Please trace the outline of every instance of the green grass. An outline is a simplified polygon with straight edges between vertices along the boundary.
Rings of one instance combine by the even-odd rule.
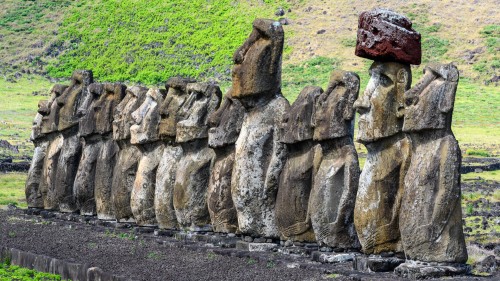
[[[10,281],[14,280],[19,281],[28,281],[32,280],[37,281],[55,281],[61,280],[61,276],[53,274],[40,272],[33,270],[13,265],[11,265],[9,261],[0,263],[0,281]]]
[[[462,176],[462,180],[474,180],[479,178],[482,180],[495,181],[500,182],[500,170],[495,170],[497,171],[484,171],[480,173],[471,173],[463,174]],[[498,190],[498,195],[496,196],[500,196],[500,190]],[[497,201],[500,201],[500,197],[499,200]],[[496,190],[495,193],[497,192]]]
[[[26,173],[0,173],[0,208],[7,206],[9,204],[14,204],[21,208],[25,208],[27,207],[24,188],[27,175]]]

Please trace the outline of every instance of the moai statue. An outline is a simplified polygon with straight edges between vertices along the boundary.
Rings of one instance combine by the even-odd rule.
[[[63,135],[58,131],[58,127],[60,106],[56,100],[67,90],[67,86],[57,84],[53,86],[51,93],[51,97],[48,102],[46,107],[40,107],[39,111],[43,116],[41,126],[41,133],[44,134],[48,142],[44,160],[42,166],[42,174],[40,183],[38,188],[39,188],[42,198],[43,204],[43,208],[49,209],[53,208],[52,200],[48,198],[49,190],[52,189],[55,183],[58,161],[61,151],[63,143]]]
[[[247,235],[278,238],[278,232],[275,207],[280,173],[283,167],[286,154],[285,146],[278,141],[279,125],[283,118],[284,113],[289,110],[289,102],[281,95],[281,61],[284,37],[284,32],[280,23],[265,19],[256,19],[253,23],[253,31],[245,42],[235,53],[233,59],[235,64],[232,73],[232,96],[240,101],[245,109],[245,115],[241,131],[236,144],[235,160],[231,182],[233,200],[237,213],[239,227],[241,232]]]
[[[339,71],[334,71],[331,76],[328,88],[316,98],[315,110],[313,118],[314,134],[313,139],[320,144],[315,149],[315,162],[313,186],[309,201],[309,210],[312,226],[317,242],[322,245],[327,245],[337,251],[346,250],[358,250],[360,246],[354,225],[354,209],[360,172],[358,158],[353,142],[354,124],[354,112],[353,105],[358,96],[359,90],[359,76],[353,72]]]
[[[163,144],[159,138],[160,107],[166,95],[166,91],[156,88],[151,88],[147,93],[144,101],[138,109],[131,114],[135,124],[130,127],[131,135],[131,144],[137,145],[142,152],[132,190],[130,203],[133,215],[137,224],[143,226],[157,225],[154,207],[154,202],[156,179],[157,170],[163,151]]]
[[[96,163],[100,148],[100,141],[99,136],[95,134],[95,105],[101,96],[102,88],[102,84],[98,83],[93,83],[88,86],[88,93],[84,98],[79,108],[77,113],[80,117],[79,122],[79,130],[78,134],[82,145],[82,151],[80,160],[75,178],[73,189],[77,207],[81,215],[95,215],[95,207],[94,184],[95,180]]]
[[[87,88],[93,81],[93,75],[91,71],[83,70],[78,70],[73,73],[71,79],[71,83],[61,96],[57,98],[57,102],[60,106],[58,130],[62,133],[64,139],[62,146],[62,150],[58,160],[56,178],[55,184],[49,189],[48,198],[50,204],[44,208],[57,209],[62,212],[76,212],[77,206],[73,191],[73,186],[79,162],[81,151],[81,144],[78,135],[78,116],[77,111],[87,95],[89,94]]]
[[[175,177],[174,192],[174,198],[173,203],[177,220],[180,227],[188,227],[192,230],[205,229],[210,222],[210,217],[207,206],[207,192],[210,175],[210,167],[215,154],[212,149],[208,147],[208,127],[207,123],[209,115],[217,110],[220,104],[221,98],[221,92],[218,86],[210,83],[189,83],[187,86],[188,97],[179,113],[179,121],[176,127],[176,142],[182,145],[183,154],[179,162]]]
[[[100,151],[98,155],[96,163],[95,182],[95,197],[97,217],[104,220],[110,220],[116,218],[113,205],[112,194],[113,173],[117,160],[120,149],[117,143],[112,137],[113,125],[112,127],[115,109],[125,95],[126,85],[119,83],[104,83],[101,96],[94,108],[96,133],[100,136]]]
[[[158,168],[157,174],[154,204],[157,222],[159,227],[163,229],[174,229],[178,227],[177,220],[173,203],[175,179],[177,168],[182,155],[182,149],[180,145],[175,142],[176,136],[177,122],[180,118],[179,114],[188,96],[186,89],[187,84],[196,81],[189,79],[177,77],[172,77],[166,83],[167,95],[160,108],[160,116],[159,135],[164,144],[164,150]]]
[[[306,86],[301,92],[291,107],[290,111],[286,112],[280,128],[280,142],[285,144],[288,154],[283,170],[280,175],[278,192],[276,202],[276,220],[281,240],[306,241],[312,242],[315,241],[315,236],[307,215],[309,198],[313,181],[313,171],[314,149],[313,134],[314,130],[313,125],[313,116],[315,101],[323,91],[320,87],[310,86]]]
[[[38,104],[38,111],[34,119],[30,139],[33,143],[35,147],[32,161],[28,173],[27,180],[25,186],[25,192],[27,204],[29,208],[43,208],[43,200],[41,191],[39,187],[42,180],[43,169],[43,165],[47,150],[49,141],[42,132],[42,123],[44,115],[47,115],[49,111],[49,104],[51,101],[40,101]],[[55,96],[52,96],[52,101]]]
[[[451,129],[452,115],[456,91],[459,78],[459,72],[453,64],[428,64],[424,70],[424,76],[413,88],[405,93],[405,112],[403,130],[410,137],[412,145],[412,158],[404,182],[404,191],[402,199],[399,224],[404,249],[407,259],[425,262],[450,263],[464,264],[468,259],[462,226],[460,175],[461,155],[460,149]],[[400,266],[403,271],[406,266],[413,267],[413,263],[409,262]]]
[[[130,128],[134,123],[131,114],[144,102],[148,88],[137,86],[133,86],[126,89],[126,94],[122,101],[116,106],[113,121],[113,138],[119,146],[119,150],[117,160],[113,170],[112,181],[112,199],[115,218],[119,221],[133,221],[133,215],[130,203],[133,186],[137,171],[138,163],[142,155],[138,147],[130,143]]]
[[[233,233],[238,230],[237,216],[231,193],[231,180],[235,157],[235,144],[240,132],[244,115],[244,109],[240,102],[232,97],[232,91],[230,90],[225,96],[219,109],[211,114],[208,121],[210,128],[208,134],[208,145],[214,150],[215,156],[211,172],[207,194],[207,203],[213,229],[214,232]]]
[[[411,75],[410,64],[419,64],[421,59],[420,34],[411,28],[412,22],[405,17],[388,10],[377,9],[361,13],[359,20],[356,55],[375,60],[369,69],[370,77],[365,93],[357,99],[354,106],[359,114],[357,141],[365,145],[368,152],[366,161],[361,173],[360,178],[354,213],[354,222],[362,250],[366,254],[378,254],[399,253],[403,251],[400,235],[399,220],[401,201],[404,189],[404,180],[410,159],[410,142],[402,132],[404,109],[404,93],[411,86]],[[397,264],[392,267],[384,269],[392,270]],[[402,257],[400,253],[395,257]]]

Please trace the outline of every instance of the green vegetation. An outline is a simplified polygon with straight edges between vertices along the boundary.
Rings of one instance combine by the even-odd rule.
[[[61,276],[47,273],[44,273],[17,266],[11,265],[9,260],[0,264],[0,281],[10,281],[14,280],[19,281],[57,281],[61,280]]]
[[[7,206],[9,204],[13,204],[17,206],[22,208],[26,208],[27,206],[25,198],[24,187],[27,175],[26,173],[0,173],[0,208]]]

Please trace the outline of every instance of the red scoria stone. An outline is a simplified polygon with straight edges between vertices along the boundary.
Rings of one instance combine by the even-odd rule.
[[[391,61],[417,65],[421,63],[421,35],[412,28],[412,22],[407,18],[392,11],[384,9],[376,9],[364,12],[360,14],[358,28],[355,55],[365,58],[381,61]]]

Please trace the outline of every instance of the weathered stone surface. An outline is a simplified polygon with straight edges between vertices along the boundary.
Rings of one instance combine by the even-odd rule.
[[[33,208],[43,208],[43,200],[42,193],[40,189],[40,184],[43,180],[43,165],[47,152],[49,144],[49,140],[42,141],[38,140],[35,147],[33,156],[29,171],[28,170],[27,180],[25,186],[25,193],[28,207]]]
[[[356,49],[355,54],[358,56],[379,61],[392,61],[410,64],[420,64],[421,60],[421,37],[419,33],[412,29],[412,24],[409,19],[392,11],[384,9],[375,9],[373,10],[364,12],[360,14],[359,19]]]
[[[405,262],[405,260],[397,257],[382,257],[378,255],[372,255],[368,256],[361,255],[354,257],[353,265],[353,269],[364,272],[384,272],[393,271],[396,267]]]
[[[112,200],[116,219],[120,221],[123,220],[132,220],[133,216],[130,204],[131,193],[136,175],[138,164],[142,154],[138,147],[130,144],[130,128],[134,123],[131,114],[144,102],[148,88],[138,86],[134,86],[126,89],[126,95],[120,103],[116,106],[113,121],[113,139],[116,140],[120,148],[118,155],[117,161],[113,170],[112,189]]]
[[[74,212],[78,209],[73,191],[73,186],[78,168],[82,147],[79,138],[76,133],[75,128],[73,128],[62,133],[64,138],[60,155],[58,160],[55,184],[51,189],[49,189],[48,197],[53,199],[53,209],[55,208],[62,212]]]
[[[177,77],[173,77],[167,81],[166,86],[168,92],[166,97],[160,107],[160,118],[159,133],[160,137],[164,142],[164,147],[163,156],[160,161],[157,174],[154,206],[159,227],[165,229],[170,229],[177,228],[178,225],[173,202],[174,198],[174,190],[176,174],[179,162],[182,156],[182,147],[175,142],[177,123],[179,121],[182,108],[188,97],[186,88],[188,83],[195,82],[194,80]]]
[[[39,113],[43,115],[42,123],[42,127],[41,129],[43,134],[46,134],[58,131],[59,117],[59,113],[61,106],[58,102],[59,97],[65,92],[68,86],[57,84],[52,87],[51,92],[51,97],[49,100],[47,105],[39,108]]]
[[[230,90],[224,97],[223,101],[219,109],[211,114],[208,121],[210,126],[208,144],[215,151],[215,157],[211,171],[209,184],[207,192],[207,204],[210,215],[211,223],[215,232],[234,233],[238,228],[237,216],[231,193],[231,183],[232,171],[234,163],[235,147],[235,143],[239,135],[244,115],[244,108],[238,100],[232,98]]]
[[[114,139],[104,139],[99,142],[100,150],[96,160],[95,183],[94,185],[95,189],[95,199],[97,216],[99,219],[108,220],[115,219],[114,207],[112,197],[112,187],[114,167],[117,162],[119,147]]]
[[[174,208],[179,226],[184,227],[190,227],[203,226],[210,223],[210,218],[206,202],[211,162],[215,155],[212,149],[208,147],[208,116],[212,113],[216,111],[220,104],[221,98],[221,92],[218,86],[208,83],[191,83],[186,86],[189,95],[179,114],[179,119],[182,119],[177,124],[176,142],[181,143],[183,151],[183,155],[178,165],[174,188]]]
[[[283,118],[283,122],[280,127],[280,142],[285,144],[288,151],[288,156],[280,176],[276,202],[276,221],[280,236],[282,240],[305,241],[315,241],[315,237],[308,216],[307,216],[309,197],[311,191],[313,178],[313,162],[314,158],[313,143],[313,116],[315,100],[323,91],[320,87],[307,86],[299,95],[288,112],[286,112]]]
[[[112,132],[115,112],[115,110],[125,96],[126,90],[126,86],[121,83],[105,83],[101,85],[103,87],[101,95],[94,106],[95,122],[95,132],[99,134],[104,135]]]
[[[76,203],[81,215],[95,215],[96,213],[95,207],[94,186],[94,182],[97,158],[100,150],[100,143],[98,139],[89,139],[87,140],[83,140],[82,154],[75,179],[73,188],[74,188]]]
[[[451,64],[431,64],[426,67],[422,79],[410,90],[405,93],[406,103],[403,129],[410,137],[412,145],[412,158],[404,182],[405,183],[399,222],[404,250],[409,259],[430,262],[466,263],[467,259],[467,250],[465,244],[462,226],[462,219],[460,177],[461,153],[457,142],[451,130],[451,126],[453,107],[459,76],[457,68]]]
[[[177,77],[171,77],[166,83],[167,95],[160,108],[161,119],[159,127],[159,134],[162,139],[169,138],[176,138],[176,127],[178,120],[178,115],[179,111],[182,107],[188,96],[187,94],[186,87],[188,83],[194,83],[195,80]]]
[[[318,244],[338,249],[359,249],[360,246],[354,225],[354,209],[360,172],[358,158],[353,142],[353,125],[354,113],[353,104],[358,96],[359,88],[359,78],[355,73],[342,71],[333,71],[327,90],[316,99],[314,119],[314,139],[320,143],[315,149],[314,162],[315,160],[314,184],[310,195],[309,208],[312,225]]]
[[[354,212],[354,221],[357,233],[364,253],[368,254],[386,252],[402,252],[402,248],[399,227],[399,216],[402,196],[404,188],[404,179],[410,160],[410,142],[401,132],[404,109],[404,93],[411,84],[411,74],[409,66],[392,62],[374,62],[370,69],[371,77],[366,90],[353,105],[360,115],[358,124],[359,130],[357,141],[363,143],[368,151],[367,158],[360,177]]]
[[[471,270],[470,265],[460,264],[452,264],[448,263],[440,264],[434,264],[422,263],[414,261],[408,261],[401,264],[394,269],[394,273],[404,278],[416,279],[437,278],[448,276],[453,276],[463,274],[469,274]]]
[[[253,24],[254,30],[248,39],[237,51],[234,56],[235,65],[232,72],[233,82],[233,97],[239,99],[245,108],[245,115],[240,134],[236,143],[235,161],[231,183],[233,201],[236,207],[240,231],[245,234],[269,237],[279,237],[275,216],[276,195],[278,188],[279,176],[283,167],[286,154],[286,150],[283,144],[278,142],[279,127],[284,113],[289,110],[289,103],[281,94],[280,90],[281,74],[281,59],[284,37],[284,33],[280,24],[271,20],[256,19]]]
[[[58,130],[61,131],[76,125],[78,124],[78,120],[77,111],[83,101],[83,100],[88,93],[87,87],[93,82],[93,75],[91,71],[85,70],[78,70],[73,72],[70,85],[64,91],[57,99],[57,102],[60,107],[59,116]]]
[[[163,143],[159,141],[160,106],[163,102],[167,91],[156,88],[151,88],[147,93],[146,98],[139,108],[131,114],[135,124],[130,127],[131,133],[131,143],[138,145],[143,154],[139,162],[137,173],[133,186],[130,203],[133,214],[137,224],[144,226],[157,224],[154,206],[154,200],[157,170],[160,160],[160,158],[163,154]]]
[[[55,209],[54,202],[53,198],[48,197],[50,193],[49,190],[53,189],[54,184],[55,184],[57,169],[58,160],[63,146],[63,141],[64,139],[62,135],[57,135],[50,142],[48,146],[46,154],[43,165],[41,181],[39,188],[41,192],[44,206],[45,209]]]

